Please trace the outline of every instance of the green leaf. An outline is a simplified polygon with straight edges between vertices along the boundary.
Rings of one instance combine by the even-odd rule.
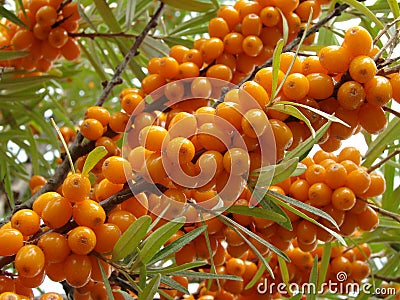
[[[162,275],[161,278],[161,282],[165,284],[173,289],[177,290],[187,295],[190,294],[190,293],[187,288],[186,288],[180,284],[179,283],[168,276]]]
[[[345,3],[353,7],[360,13],[364,14],[370,21],[375,23],[379,29],[384,29],[384,24],[378,19],[376,15],[365,6],[364,3],[360,2],[359,2],[356,0],[343,0],[343,3]]]
[[[157,274],[148,282],[146,286],[140,294],[139,292],[138,299],[139,300],[145,300],[154,299],[154,297],[157,292],[158,288],[160,284],[161,278],[161,274]]]
[[[131,300],[134,298],[131,295],[124,291],[123,290],[117,289],[118,290],[113,290],[113,292],[121,294],[124,300]]]
[[[321,127],[316,133],[315,138],[311,137],[310,137],[305,141],[301,143],[294,150],[287,152],[283,161],[291,159],[299,156],[299,160],[302,160],[307,154],[311,149],[325,133],[328,129],[331,123],[331,121],[329,121]]]
[[[289,32],[289,26],[286,17],[282,11],[278,8],[277,8],[280,13],[282,21],[283,34],[283,38],[284,44],[287,44]]]
[[[256,186],[269,186],[278,183],[291,176],[295,176],[294,173],[299,175],[304,173],[305,169],[304,165],[298,163],[298,159],[299,158],[296,157],[283,161],[277,165],[266,166],[255,170],[250,174],[249,179],[249,184]]]
[[[278,257],[278,262],[281,275],[283,283],[285,284],[286,288],[290,295],[290,289],[288,289],[289,285],[289,272],[287,267],[287,263],[280,257]]]
[[[165,39],[170,36],[175,35],[180,36],[185,30],[194,28],[208,23],[208,21],[216,15],[216,11],[214,10],[209,12],[190,19],[175,27],[168,35]]]
[[[157,273],[164,274],[173,274],[177,272],[185,271],[186,270],[198,268],[205,265],[207,263],[204,261],[194,261],[196,262],[185,263],[181,265],[174,265],[166,267],[163,267],[155,269],[146,269],[148,270],[148,274],[159,274]]]
[[[28,27],[12,12],[8,10],[2,5],[0,7],[0,16],[2,16],[4,17],[13,23],[21,27],[26,28]]]
[[[255,207],[251,207],[239,205],[233,205],[226,210],[226,212],[240,214],[240,215],[244,215],[251,216],[259,218],[271,220],[278,223],[283,222],[287,219],[278,213],[261,208]]]
[[[83,175],[87,175],[95,166],[100,160],[106,156],[108,152],[104,146],[101,146],[97,147],[89,153],[85,161],[82,172]]]
[[[132,268],[134,268],[140,264],[146,264],[148,263],[171,236],[182,227],[185,221],[185,217],[181,216],[181,217],[175,219],[163,225],[155,231],[143,242],[143,246],[141,247],[137,258],[134,263]]]
[[[138,218],[135,222],[131,224],[128,228],[122,235],[115,245],[112,252],[112,261],[118,261],[124,258],[135,250],[138,246],[140,242],[145,236],[147,233],[152,220],[150,216],[145,215]]]
[[[322,285],[325,281],[326,276],[330,261],[330,257],[331,249],[332,245],[331,242],[326,242],[323,246],[324,248],[321,259],[319,275],[318,276],[318,289],[319,291]]]
[[[189,39],[185,39],[179,36],[165,36],[167,37],[163,37],[164,42],[166,42],[170,48],[171,47],[174,45],[178,45],[176,44],[182,45],[188,48],[192,48],[193,46],[193,41]]]
[[[163,41],[159,39],[155,39],[149,36],[146,36],[141,45],[140,48],[143,52],[145,56],[150,57],[159,57],[168,56],[169,51],[169,47],[163,43]]]
[[[215,8],[213,4],[197,0],[188,0],[184,1],[176,0],[162,0],[162,2],[166,3],[166,4],[179,9],[183,10],[192,11],[203,12],[211,10]]]
[[[312,268],[310,273],[309,280],[310,285],[309,290],[309,292],[306,299],[309,300],[315,300],[318,292],[317,286],[318,274],[318,257],[316,256],[315,255]]]
[[[126,5],[125,24],[126,29],[130,29],[132,25],[132,23],[134,19],[136,7],[136,0],[128,0]]]
[[[177,276],[181,276],[193,278],[204,279],[223,279],[230,280],[241,281],[244,280],[240,277],[234,275],[218,274],[208,273],[204,272],[190,271],[181,271],[174,274]]]
[[[99,259],[99,258],[96,257],[96,260],[99,266],[101,273],[103,281],[104,284],[107,292],[108,299],[110,300],[114,300],[114,295],[113,297],[112,291],[109,280],[108,279],[107,275]]]
[[[105,0],[94,0],[95,5],[103,20],[109,28],[111,32],[121,32],[122,30],[112,11],[109,6]]]
[[[399,17],[400,17],[400,13],[399,2],[398,4],[397,0],[387,0],[388,3],[390,7],[393,14],[394,18],[395,19]],[[397,28],[399,27],[399,23],[397,23]]]
[[[332,115],[326,113],[320,110],[310,106],[299,103],[287,101],[281,101],[278,103],[283,104],[297,106],[307,109],[325,118],[330,121],[334,122],[339,123],[347,127],[351,127],[349,125],[340,119]]]
[[[304,122],[310,130],[311,131],[311,135],[314,139],[315,135],[315,131],[309,119],[305,117],[305,115],[298,109],[295,106],[291,105],[283,104],[280,100],[279,102],[275,102],[270,108],[290,115]]]
[[[193,240],[206,230],[207,226],[201,226],[185,234],[174,241],[167,246],[162,249],[158,252],[156,254],[152,260],[148,262],[148,265],[151,265],[163,259],[168,257],[172,254],[174,253]]]
[[[273,53],[272,70],[272,88],[270,98],[271,100],[275,99],[275,97],[277,92],[278,82],[278,76],[280,68],[280,58],[285,41],[282,39],[280,39],[277,44],[275,48]]]
[[[10,60],[27,56],[30,53],[27,51],[13,51],[1,50],[0,53],[0,60]]]
[[[245,290],[252,288],[258,281],[264,273],[264,272],[266,268],[264,264],[262,264],[258,267],[257,271],[253,277],[250,281],[245,287]],[[279,257],[278,258],[279,260]]]

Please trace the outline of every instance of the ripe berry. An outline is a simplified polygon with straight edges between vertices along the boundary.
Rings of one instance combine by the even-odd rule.
[[[42,251],[38,246],[34,245],[25,245],[19,249],[16,255],[14,263],[19,275],[29,278],[32,278],[41,273],[44,268],[45,264],[45,257]]]
[[[93,250],[96,244],[96,236],[92,229],[88,227],[84,226],[78,226],[70,231],[68,234],[68,245],[72,252],[76,254],[83,255],[87,254]]]
[[[62,188],[62,192],[65,197],[74,202],[78,202],[88,198],[91,188],[91,184],[89,179],[87,175],[77,173],[73,174],[69,174],[63,183]]]
[[[23,246],[23,236],[21,232],[19,230],[11,228],[0,228],[0,256],[8,256],[16,254],[19,249]]]
[[[40,218],[38,214],[34,211],[30,209],[24,209],[17,211],[11,218],[11,226],[16,229],[20,231],[24,236],[29,236],[35,234],[40,228]]]

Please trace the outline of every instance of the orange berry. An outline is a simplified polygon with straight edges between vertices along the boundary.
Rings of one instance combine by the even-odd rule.
[[[72,201],[77,202],[81,201],[88,198],[91,189],[91,185],[90,181],[87,176],[79,173],[75,173],[67,176],[63,183],[62,188],[62,192],[65,197]]]
[[[280,23],[281,21],[281,16],[277,8],[273,6],[267,6],[262,9],[260,13],[260,17],[263,24],[268,27],[272,27]]]
[[[118,226],[114,224],[110,223],[103,223],[105,224],[101,224],[94,229],[94,231],[96,235],[96,245],[94,249],[94,251],[99,252],[97,253],[103,254],[108,253],[112,251],[116,243],[119,239],[122,233]]]
[[[381,76],[375,76],[364,84],[364,88],[366,93],[366,99],[368,103],[376,106],[381,107],[390,101],[392,97],[392,87],[389,80],[385,77]]]
[[[18,230],[13,228],[2,228],[4,227],[0,228],[0,256],[8,256],[16,254],[18,251],[23,245],[23,237],[22,233]]]
[[[71,230],[68,234],[68,245],[72,252],[76,254],[83,255],[87,254],[93,250],[96,244],[96,236],[92,229],[88,227],[84,226],[78,226]]]
[[[72,252],[64,262],[64,270],[67,283],[71,286],[77,288],[82,287],[87,284],[90,279],[90,275],[92,267],[90,258],[86,255],[79,255]]]
[[[14,263],[19,275],[29,278],[33,278],[42,272],[44,268],[45,262],[45,257],[42,251],[38,246],[34,245],[25,245],[19,249],[16,255]]]
[[[354,193],[350,188],[345,187],[342,187],[335,189],[332,194],[332,198],[331,200],[334,207],[339,210],[345,210],[343,211],[349,210],[354,206],[356,201],[356,197]]]
[[[158,74],[162,77],[166,79],[171,79],[178,75],[179,68],[179,64],[178,63],[174,58],[170,57],[162,57],[160,60],[159,65]]]
[[[306,76],[309,83],[309,87],[308,96],[317,100],[326,99],[330,97],[333,94],[334,88],[332,77],[323,73],[312,73]]]
[[[56,48],[60,48],[64,46],[68,41],[68,33],[65,28],[60,27],[56,27],[50,31],[48,38],[50,45]]]
[[[379,224],[379,217],[377,213],[377,212],[367,205],[366,210],[357,215],[358,225],[359,229],[365,231],[373,231]]]
[[[63,197],[59,197],[61,198],[56,198],[46,204],[43,209],[41,216],[44,223],[51,228],[56,229],[54,228],[59,228],[65,225],[70,219],[72,215],[72,206],[70,201]]]
[[[362,55],[354,58],[352,60],[349,67],[349,72],[352,79],[360,83],[365,83],[372,79],[373,79],[377,72],[377,68],[375,63],[373,59],[371,57]]]
[[[69,20],[73,20],[76,21],[81,19],[78,8],[78,2],[70,2],[63,6],[62,11],[63,16]]]
[[[61,47],[61,53],[64,58],[69,61],[75,61],[79,59],[81,55],[81,51],[80,47],[78,43],[75,39],[69,37],[65,44]]]
[[[305,76],[303,74],[299,73],[291,73],[287,78],[283,86],[283,91],[286,97],[293,100],[299,100],[303,98],[308,94],[309,90],[309,82]]]
[[[49,232],[41,236],[37,244],[43,251],[45,257],[46,263],[60,263],[64,261],[70,253],[70,248],[69,248],[67,240],[62,234],[54,232]]]
[[[11,226],[16,229],[20,231],[24,236],[29,236],[35,234],[40,228],[40,218],[38,214],[34,211],[30,209],[22,209],[13,214],[11,218]]]
[[[56,8],[53,7],[49,5],[44,5],[46,6],[43,6],[36,12],[35,17],[37,24],[41,25],[42,26],[50,26],[54,24],[56,22],[57,18],[57,13]]]
[[[351,60],[351,52],[347,48],[334,45],[330,46],[327,46],[321,49],[318,54],[319,60],[322,66],[323,67],[328,70],[329,73],[343,73],[347,71],[349,67]]]
[[[366,92],[361,84],[355,81],[347,81],[340,86],[337,95],[337,100],[340,105],[344,108],[348,110],[353,110],[359,108],[364,102],[366,96]]]
[[[381,132],[385,129],[387,125],[387,121],[385,113],[381,107],[376,106],[369,103],[364,103],[360,108],[359,113],[358,111],[359,122],[362,128],[366,131],[371,134],[377,134]]]
[[[368,55],[372,48],[373,41],[371,36],[367,30],[362,27],[358,26],[353,26],[346,30],[343,43],[343,47],[347,47],[353,57],[361,55]]]
[[[399,103],[400,103],[400,73],[395,73],[394,75],[390,77],[390,83],[392,87],[392,96],[395,101]]]
[[[242,42],[242,49],[245,54],[251,57],[254,57],[260,54],[263,48],[263,43],[261,39],[258,36],[254,35],[249,35],[245,37]]]
[[[230,32],[230,29],[228,23],[224,20],[226,19],[219,17],[215,17],[217,18],[212,18],[209,22],[208,26],[208,30],[210,37],[214,37],[222,39]]]

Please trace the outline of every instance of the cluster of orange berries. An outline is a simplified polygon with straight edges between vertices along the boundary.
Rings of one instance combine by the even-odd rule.
[[[23,0],[23,8],[18,13],[18,17],[25,25],[25,27],[21,27],[7,20],[1,20],[0,33],[0,51],[18,50],[30,52],[27,56],[20,58],[4,61],[0,61],[0,65],[4,67],[12,67],[29,71],[36,70],[42,72],[46,72],[50,70],[54,61],[62,57],[68,60],[73,61],[80,57],[81,51],[79,46],[75,38],[69,36],[69,33],[77,32],[80,18],[77,2],[71,2],[65,3],[61,0]]]
[[[216,267],[216,274],[227,274],[239,276],[244,280],[240,281],[220,280],[219,284],[221,285],[222,289],[218,289],[217,283],[213,280],[209,290],[206,282],[200,286],[198,299],[205,300],[223,299],[232,300],[236,299],[243,300],[250,299],[255,300],[260,299],[281,299],[282,296],[287,296],[290,292],[285,290],[286,294],[282,294],[282,289],[278,290],[278,287],[283,284],[282,276],[276,255],[272,254],[268,263],[272,269],[274,274],[274,279],[266,270],[253,286],[249,288],[245,288],[255,275],[259,267],[259,263],[256,262],[246,253],[239,258],[227,256],[227,261],[222,265]],[[366,278],[370,273],[370,268],[367,260],[371,254],[371,250],[368,244],[362,244],[357,247],[350,247],[336,246],[332,247],[325,282],[335,283],[339,284],[356,283],[360,284],[362,279]],[[288,284],[295,284],[299,287],[308,282],[313,264],[314,256],[318,257],[319,268],[320,267],[323,247],[319,247],[312,251],[302,251],[294,240],[289,249],[285,252],[292,262],[286,263],[288,279]],[[324,292],[328,292],[328,285],[324,285]],[[186,299],[195,299],[188,296]],[[210,270],[204,270],[206,273]],[[341,275],[339,279],[337,274]]]

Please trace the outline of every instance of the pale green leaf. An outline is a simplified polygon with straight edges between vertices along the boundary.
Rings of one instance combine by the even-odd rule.
[[[86,175],[95,167],[98,162],[108,154],[108,152],[104,146],[101,146],[97,147],[89,153],[86,159],[82,170],[82,174]]]
[[[104,284],[107,292],[108,299],[110,300],[114,300],[114,298],[108,277],[101,263],[99,258],[96,257],[96,260],[100,269],[103,281]]]
[[[271,220],[278,223],[283,222],[287,219],[286,218],[278,213],[261,208],[255,207],[251,207],[239,205],[234,205],[229,207],[226,211],[226,212],[239,214],[241,215],[245,215],[259,218]]]
[[[309,289],[310,293],[308,293],[306,299],[309,300],[315,300],[318,292],[317,286],[318,276],[318,257],[316,256],[315,255],[312,268],[310,274],[309,279],[310,287]]]
[[[365,15],[367,19],[368,19],[376,24],[378,28],[383,29],[384,29],[384,25],[373,12],[368,9],[365,5],[365,4],[356,0],[343,0],[343,3],[345,3],[353,7],[359,12]]]
[[[154,297],[157,292],[158,288],[160,284],[161,278],[161,274],[156,274],[146,285],[146,286],[140,294],[139,292],[138,299],[139,300],[145,300],[154,299]]]
[[[10,60],[27,56],[30,53],[27,51],[13,51],[4,50],[0,51],[0,60]]]
[[[324,249],[322,253],[320,268],[318,278],[318,290],[320,289],[322,285],[325,281],[329,265],[330,261],[330,257],[331,249],[332,245],[331,242],[327,242],[323,245]]]
[[[215,8],[213,4],[197,0],[188,0],[184,1],[178,0],[162,0],[162,2],[166,3],[166,4],[176,8],[184,10],[191,11],[203,12],[211,10]]]

